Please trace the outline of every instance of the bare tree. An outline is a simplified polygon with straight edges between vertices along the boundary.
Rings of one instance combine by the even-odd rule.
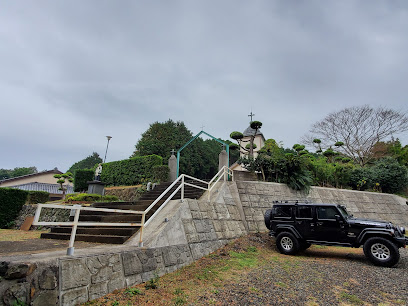
[[[338,150],[362,166],[366,165],[372,158],[373,154],[373,148],[377,142],[384,140],[388,137],[408,130],[408,118],[405,113],[381,107],[375,109],[367,105],[347,108],[340,111],[331,113],[322,120],[313,125],[308,136],[302,139],[308,144],[312,144],[310,139],[317,138],[322,139],[322,143],[326,143],[330,145],[334,143],[341,142],[345,143]]]

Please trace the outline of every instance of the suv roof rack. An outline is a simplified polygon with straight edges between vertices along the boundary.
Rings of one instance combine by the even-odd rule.
[[[296,199],[294,200],[275,200],[271,202],[274,204],[300,204],[298,203],[305,204],[309,204],[313,202],[309,200],[300,200]]]

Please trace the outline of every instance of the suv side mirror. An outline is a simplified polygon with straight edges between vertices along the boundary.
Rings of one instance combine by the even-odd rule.
[[[335,215],[335,218],[337,222],[343,221],[340,215]]]

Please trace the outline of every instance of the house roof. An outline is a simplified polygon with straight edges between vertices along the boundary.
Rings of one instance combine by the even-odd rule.
[[[0,180],[0,184],[6,182],[11,182],[15,180],[18,180],[24,178],[33,177],[45,174],[60,174],[64,173],[60,171],[56,168],[52,169],[54,170],[49,170],[36,173],[26,175],[22,176],[15,177],[3,180]]]
[[[252,129],[250,125],[243,133],[244,137],[253,136],[255,132],[255,129]],[[258,135],[262,136],[264,139],[264,136],[260,130],[261,129],[258,129],[255,136]]]
[[[29,183],[13,186],[7,187],[10,188],[31,191],[43,191],[48,192],[51,194],[62,194],[62,190],[59,190],[60,186],[59,184],[52,184],[44,183],[32,182],[34,183]],[[73,186],[65,185],[63,186],[68,189],[67,190],[66,192],[67,194],[74,193]]]

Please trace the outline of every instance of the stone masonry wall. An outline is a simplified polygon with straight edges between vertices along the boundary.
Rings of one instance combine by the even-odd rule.
[[[170,201],[146,228],[144,238],[145,248],[136,247],[139,239],[138,233],[125,244],[112,248],[99,247],[77,250],[75,257],[63,256],[61,252],[30,255],[26,257],[13,256],[0,258],[0,305],[11,305],[18,300],[31,305],[74,305],[106,295],[116,289],[128,287],[176,270],[218,249],[233,239],[254,231],[266,231],[263,216],[264,212],[272,206],[274,200],[308,200],[317,203],[344,203],[355,216],[388,220],[404,226],[408,226],[408,206],[405,199],[393,195],[315,187],[307,194],[290,190],[286,185],[271,183],[240,181],[219,184],[212,192],[210,203],[206,192],[199,200],[187,199]]]
[[[389,221],[401,226],[408,227],[408,207],[406,199],[400,197],[392,194],[388,194],[337,189],[333,188],[312,187],[308,194],[298,191],[293,191],[284,184],[257,182],[241,182],[236,182],[239,192],[240,197],[250,231],[266,231],[263,216],[266,210],[272,207],[273,201],[280,200],[307,200],[314,203],[336,203],[345,205],[349,211],[357,217]]]

